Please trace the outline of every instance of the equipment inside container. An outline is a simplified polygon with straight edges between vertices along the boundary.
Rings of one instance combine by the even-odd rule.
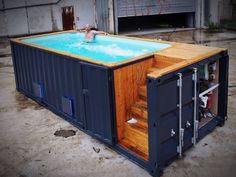
[[[213,119],[217,117],[218,111],[218,88],[220,83],[219,82],[219,61],[217,60],[218,61],[211,62],[201,66],[199,69],[199,80],[200,82],[199,87],[200,85],[199,92],[199,129]]]

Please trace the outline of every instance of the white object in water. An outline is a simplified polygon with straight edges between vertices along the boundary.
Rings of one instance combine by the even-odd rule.
[[[132,118],[126,122],[129,122],[127,123],[134,124],[138,122],[137,119],[133,118]]]

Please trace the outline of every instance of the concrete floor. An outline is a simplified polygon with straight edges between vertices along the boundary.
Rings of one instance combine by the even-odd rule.
[[[0,177],[36,177],[40,176],[51,177],[111,177],[122,177],[126,176],[133,177],[149,177],[150,175],[144,170],[124,157],[118,154],[101,143],[82,132],[51,112],[38,105],[38,104],[15,91],[14,74],[11,60],[10,51],[8,40],[1,39],[0,42],[0,140]],[[185,153],[185,157],[174,162],[164,170],[163,177],[189,177],[220,177],[224,176],[231,177],[235,176],[236,172],[236,87],[229,87],[228,119],[224,127],[218,127],[209,135],[199,142],[196,146]],[[230,74],[229,81],[230,85],[236,85],[236,32],[213,33],[209,33],[198,31],[188,31],[186,32],[181,32],[158,35],[158,34],[143,36],[141,37],[160,38],[191,43],[204,43],[204,45],[225,47],[229,49],[230,59]],[[58,130],[74,130],[76,135],[66,138],[53,135]]]

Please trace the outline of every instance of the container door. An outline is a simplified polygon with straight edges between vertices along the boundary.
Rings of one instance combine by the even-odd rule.
[[[77,61],[72,60],[64,56],[60,56],[55,54],[45,53],[41,53],[40,58],[36,58],[41,73],[36,81],[40,81],[43,88],[43,102],[63,115],[63,119],[64,118],[82,128],[84,127],[84,114],[82,88],[82,81],[81,64]],[[40,76],[43,75],[43,77]]]
[[[183,142],[182,147],[183,145],[183,150],[185,150],[192,146],[193,142],[194,123],[194,99],[193,101],[194,95],[194,83],[193,74],[191,73],[187,73],[189,74],[184,75],[182,82],[182,128],[184,132],[183,133]]]
[[[100,67],[96,65],[88,64],[84,63],[82,64],[83,82],[83,93],[84,97],[85,109],[86,128],[92,135],[101,140],[107,143],[112,144],[112,117],[111,110],[112,108],[110,98],[111,93],[110,91],[111,87],[109,79],[109,72],[107,68]]]
[[[193,72],[181,73],[177,75],[171,76],[171,75],[156,79],[148,79],[148,108],[149,141],[149,150],[151,167],[154,175],[157,166],[159,167],[164,166],[175,158],[179,155],[181,156],[184,150],[188,148],[192,145],[193,129],[193,125],[194,103],[193,98],[194,92]]]

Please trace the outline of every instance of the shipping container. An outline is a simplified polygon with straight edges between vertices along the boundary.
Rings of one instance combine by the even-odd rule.
[[[163,168],[175,159],[183,156],[186,150],[193,146],[218,125],[222,126],[227,116],[228,56],[226,49],[155,40],[143,39],[112,35],[108,36],[97,35],[94,43],[81,42],[83,33],[74,31],[64,32],[20,38],[11,40],[16,86],[17,90],[24,94],[92,136],[108,145],[116,151],[122,154],[146,169],[153,176],[160,176]]]

